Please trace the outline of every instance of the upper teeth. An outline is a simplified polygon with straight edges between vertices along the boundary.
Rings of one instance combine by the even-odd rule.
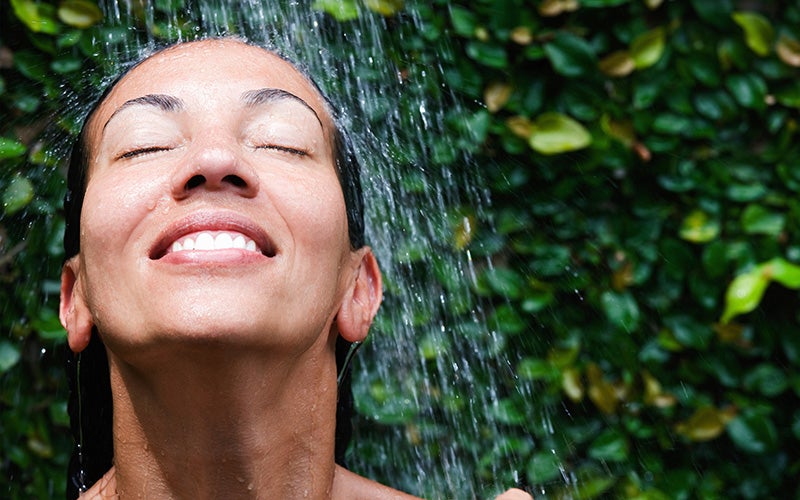
[[[208,250],[237,249],[242,249],[255,252],[258,251],[256,244],[253,240],[239,233],[231,232],[213,232],[205,231],[199,233],[185,236],[175,241],[171,247],[171,251],[175,252],[191,250],[202,251]]]

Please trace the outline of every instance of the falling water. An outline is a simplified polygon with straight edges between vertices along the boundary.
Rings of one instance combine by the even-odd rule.
[[[111,74],[118,72],[123,62],[166,42],[232,33],[273,48],[304,65],[341,113],[363,167],[362,180],[367,208],[367,240],[377,254],[386,282],[386,299],[366,346],[358,353],[353,382],[357,408],[355,437],[349,466],[364,475],[425,497],[484,497],[511,484],[496,484],[491,464],[482,464],[483,474],[478,473],[480,458],[497,443],[484,441],[500,434],[490,416],[500,397],[495,378],[512,378],[511,360],[499,359],[498,340],[486,323],[479,299],[471,292],[477,269],[490,264],[453,240],[469,238],[487,200],[477,170],[460,150],[470,141],[469,130],[454,136],[452,122],[461,116],[455,100],[442,83],[441,66],[387,57],[388,30],[426,30],[411,6],[389,19],[362,8],[356,19],[342,23],[302,2],[240,1],[220,0],[165,10],[159,7],[166,2],[105,2],[105,18],[94,47]]]

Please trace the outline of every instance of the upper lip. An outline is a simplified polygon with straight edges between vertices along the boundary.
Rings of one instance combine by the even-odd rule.
[[[215,211],[199,211],[177,220],[165,228],[159,235],[155,243],[150,249],[149,256],[154,261],[164,256],[172,243],[183,236],[200,231],[232,231],[241,233],[254,241],[262,254],[268,257],[273,257],[277,252],[275,245],[265,230],[246,217],[236,213]]]

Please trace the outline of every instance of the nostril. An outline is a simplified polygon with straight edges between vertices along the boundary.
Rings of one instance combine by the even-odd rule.
[[[246,181],[237,175],[231,175],[224,176],[223,182],[227,182],[236,187],[241,188],[247,187]]]
[[[185,187],[187,190],[191,190],[205,183],[205,177],[201,175],[195,175],[189,179],[186,183]]]

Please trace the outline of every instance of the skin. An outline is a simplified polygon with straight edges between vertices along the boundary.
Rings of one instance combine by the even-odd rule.
[[[382,299],[381,275],[370,248],[350,249],[344,200],[334,166],[332,144],[333,122],[323,99],[302,74],[272,53],[232,40],[208,40],[178,45],[145,60],[118,83],[88,122],[89,174],[81,221],[80,250],[63,268],[60,317],[73,352],[84,350],[95,327],[107,347],[112,388],[115,467],[85,495],[91,498],[413,498],[334,465],[336,385],[335,340],[338,334],[350,341],[363,341]],[[239,248],[172,251],[172,244],[203,234],[244,236],[258,245],[256,251]]]

